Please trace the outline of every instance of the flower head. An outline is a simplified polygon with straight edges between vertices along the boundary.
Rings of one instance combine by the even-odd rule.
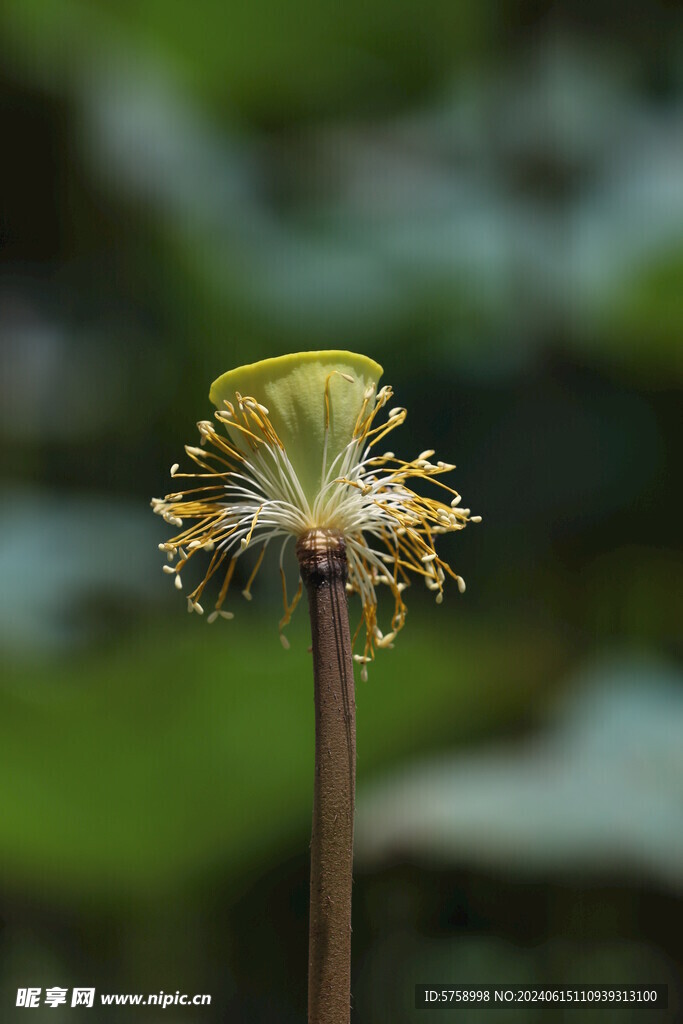
[[[238,559],[252,549],[259,552],[242,593],[247,598],[270,541],[279,542],[284,614],[279,627],[283,645],[288,646],[283,631],[302,593],[301,581],[291,602],[288,597],[283,558],[288,542],[317,530],[344,537],[348,564],[347,590],[361,598],[362,612],[354,643],[364,627],[364,651],[353,656],[365,669],[377,648],[390,647],[406,619],[403,595],[412,575],[421,576],[440,604],[447,575],[464,591],[465,583],[436,552],[435,541],[439,534],[456,531],[481,518],[459,507],[460,496],[439,478],[455,467],[442,461],[432,462],[434,452],[429,450],[406,462],[388,450],[379,455],[377,446],[406,419],[406,409],[397,406],[384,412],[394,393],[388,385],[377,390],[382,367],[366,357],[343,351],[322,351],[269,359],[230,371],[214,381],[209,396],[217,408],[214,421],[199,421],[200,445],[184,448],[195,468],[183,473],[177,463],[171,469],[171,477],[188,481],[190,486],[152,501],[153,510],[179,531],[161,546],[170,562],[164,568],[182,590],[182,569],[200,551],[211,554],[203,580],[188,596],[188,610],[203,614],[202,596],[209,580],[219,573],[222,581],[208,621],[234,616],[223,608]],[[377,588],[385,585],[394,601],[389,631],[382,633],[377,620]],[[411,489],[414,482],[434,483],[441,498],[424,496]]]

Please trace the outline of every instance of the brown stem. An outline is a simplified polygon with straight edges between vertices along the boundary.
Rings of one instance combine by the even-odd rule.
[[[302,578],[308,593],[312,635],[315,717],[315,766],[311,852],[308,998],[308,1024],[350,1024],[350,1000],[351,905],[356,749],[355,703],[352,656],[346,595],[347,562],[345,545],[341,535],[328,531],[312,531],[299,539],[297,549]]]

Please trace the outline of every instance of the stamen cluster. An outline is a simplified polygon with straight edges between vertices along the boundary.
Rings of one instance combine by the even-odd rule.
[[[203,614],[202,596],[210,578],[222,573],[222,583],[207,621],[234,617],[224,606],[239,557],[252,548],[259,552],[242,593],[247,600],[270,541],[280,540],[279,562],[285,612],[278,626],[283,646],[289,647],[284,631],[302,594],[302,581],[289,601],[283,560],[288,543],[315,529],[343,534],[348,560],[348,592],[361,598],[362,614],[354,638],[354,647],[364,627],[364,650],[354,655],[364,677],[377,648],[390,647],[405,622],[406,610],[403,595],[412,574],[419,575],[441,604],[446,576],[451,576],[462,593],[466,584],[435,551],[435,536],[463,529],[467,523],[482,520],[459,507],[460,495],[438,478],[455,467],[442,461],[432,462],[434,451],[428,449],[411,461],[402,461],[392,451],[376,454],[377,445],[407,418],[405,408],[392,408],[380,423],[377,417],[393,396],[391,387],[367,388],[351,439],[327,466],[330,408],[328,376],[323,407],[325,441],[322,454],[321,485],[313,500],[308,499],[266,407],[253,398],[238,394],[214,415],[229,431],[220,434],[211,421],[199,421],[200,445],[184,447],[196,470],[182,473],[178,464],[171,467],[172,478],[193,481],[195,485],[152,500],[152,509],[180,532],[158,547],[168,555],[164,571],[174,576],[176,588],[182,589],[182,571],[199,550],[212,555],[202,580],[187,597],[188,611]],[[395,602],[388,632],[383,633],[377,622],[377,587],[386,585]],[[447,494],[447,502],[418,494],[409,485],[416,481],[429,481]]]

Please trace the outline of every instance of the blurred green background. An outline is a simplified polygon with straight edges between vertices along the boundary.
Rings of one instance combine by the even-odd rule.
[[[212,627],[192,616],[161,572],[164,526],[147,507],[209,409],[208,386],[219,373],[243,362],[305,348],[345,347],[377,358],[409,415],[395,449],[406,456],[428,447],[458,466],[453,483],[485,522],[442,544],[469,589],[449,593],[438,613],[417,586],[408,593],[409,622],[394,651],[380,652],[367,683],[358,683],[358,818],[354,907],[354,1021],[358,1024],[411,1023],[415,982],[570,984],[669,983],[671,1021],[678,1018],[683,850],[683,695],[680,661],[680,406],[683,244],[683,34],[674,3],[428,2],[120,2],[6,0],[0,8],[0,421],[4,458],[0,543],[0,808],[0,1018],[21,1021],[17,986],[95,986],[98,992],[210,992],[212,1007],[166,1009],[164,1021],[292,1022],[305,1020],[308,843],[312,789],[313,715],[306,610],[299,608],[285,653],[278,643],[279,585],[266,566],[234,622]],[[154,1009],[93,1010],[89,1019],[156,1020]],[[534,1007],[504,1021],[563,1021],[563,1011]],[[646,1020],[647,1010],[596,1013],[601,1022]],[[459,1021],[495,1019],[479,1009]]]

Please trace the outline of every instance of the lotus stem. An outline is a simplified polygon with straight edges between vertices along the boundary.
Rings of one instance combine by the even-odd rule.
[[[314,676],[315,736],[315,763],[311,851],[308,994],[308,1024],[350,1024],[352,870],[355,797],[356,736],[353,664],[346,594],[347,564],[346,549],[342,536],[334,531],[313,530],[299,538],[297,549],[302,579],[307,591],[311,623]]]

